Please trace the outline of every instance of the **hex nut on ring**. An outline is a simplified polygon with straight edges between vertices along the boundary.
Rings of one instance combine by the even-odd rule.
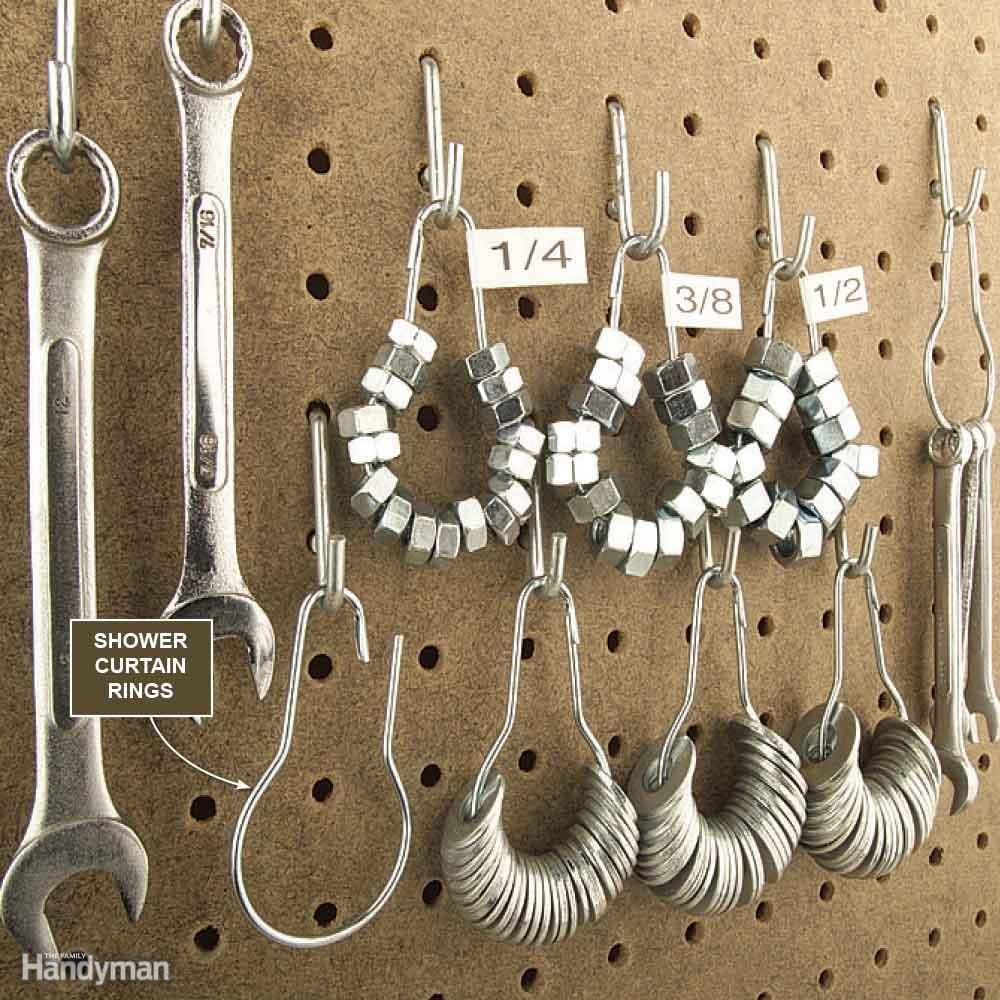
[[[482,502],[482,507],[487,525],[491,531],[503,545],[510,546],[517,540],[520,530],[520,521],[505,500],[493,493],[485,496]]]
[[[770,500],[770,508],[765,518],[757,525],[757,529],[762,535],[768,544],[774,545],[785,542],[794,529],[800,511],[800,507],[794,490],[780,481],[767,484],[767,489]]]
[[[822,553],[826,535],[822,522],[809,512],[801,510],[793,530],[783,542],[771,546],[770,550],[779,563],[787,567],[797,565],[819,557]]]
[[[511,359],[506,345],[500,341],[489,345],[485,348],[468,355],[464,360],[464,367],[467,375],[473,382],[477,382],[500,373],[510,366]]]
[[[782,427],[782,421],[773,413],[763,405],[738,397],[732,404],[726,423],[727,427],[735,433],[748,435],[758,442],[763,449],[771,450]]]
[[[506,428],[523,422],[532,412],[532,401],[527,389],[523,389],[505,398],[496,401],[482,407],[482,418],[487,427],[494,432],[501,431]]]
[[[625,560],[620,567],[625,576],[640,577],[646,576],[656,561],[658,553],[658,526],[654,521],[643,519],[635,519],[634,528],[631,546]]]
[[[482,504],[478,498],[470,497],[454,503],[453,509],[460,526],[463,540],[467,552],[479,551],[487,546],[489,537],[486,519]]]
[[[831,353],[826,347],[804,359],[798,381],[795,387],[797,395],[802,396],[811,394],[839,377],[839,371]]]
[[[355,437],[373,435],[390,430],[389,414],[385,406],[377,403],[346,408],[339,411],[337,415],[338,433],[343,439],[351,439]]]
[[[676,358],[663,361],[643,374],[642,381],[646,392],[651,400],[664,399],[701,379],[698,363],[693,354],[685,353]]]
[[[728,480],[733,481],[737,468],[737,456],[733,448],[714,440],[688,452],[685,456],[685,460],[691,468],[702,469]]]
[[[622,494],[616,479],[612,474],[604,477],[584,492],[572,497],[568,502],[570,513],[578,524],[589,524],[595,519],[609,514],[622,503]]]
[[[771,503],[771,499],[763,482],[759,479],[737,489],[724,514],[724,521],[727,527],[743,529],[755,525],[767,516]]]
[[[721,426],[714,407],[700,411],[687,420],[667,426],[668,437],[673,447],[679,451],[686,453],[709,443],[715,439],[721,431]],[[654,401],[654,408],[661,423],[667,423],[664,419],[665,414],[661,407],[662,401]]]
[[[462,528],[455,514],[451,511],[445,511],[437,519],[437,532],[433,552],[429,562],[431,566],[437,568],[444,568],[451,565],[457,558],[461,551],[462,543]]]
[[[400,543],[406,534],[413,514],[413,496],[405,487],[400,484],[381,510],[378,516],[374,532],[374,540],[380,544],[387,544]]]
[[[614,395],[599,387],[588,383],[579,383],[572,391],[567,405],[570,411],[581,417],[593,419],[612,434],[618,434],[624,421],[625,408],[623,403]]]
[[[437,518],[432,505],[416,501],[413,505],[413,515],[403,539],[403,563],[408,566],[419,566],[428,562],[432,556],[437,537]]]
[[[632,544],[636,522],[628,505],[622,502],[617,508],[608,515],[595,518],[591,526],[591,540],[596,558],[615,567],[621,566],[629,554]]]
[[[710,511],[717,513],[725,511],[733,497],[733,485],[730,480],[705,469],[689,468],[685,475],[684,482],[693,489],[701,498]]]
[[[748,371],[754,371],[770,374],[784,382],[790,388],[795,388],[803,366],[803,360],[798,351],[786,343],[772,339],[758,337],[752,339],[744,356],[744,368]]]
[[[428,365],[408,348],[398,346],[392,343],[385,343],[378,349],[373,364],[382,368],[411,387],[415,391],[419,391],[426,385],[428,374]]]
[[[657,509],[676,516],[683,523],[686,536],[690,539],[695,539],[700,535],[706,524],[708,513],[703,499],[692,487],[683,482],[671,480],[662,485],[656,497]]]
[[[620,362],[625,369],[633,374],[637,374],[641,371],[646,355],[645,349],[636,341],[618,328],[606,326],[601,329],[596,336],[593,345],[593,351],[600,357]]]
[[[666,568],[672,567],[683,557],[686,541],[684,523],[680,518],[664,510],[658,510],[656,516],[656,522],[658,534],[658,544],[657,565]]]
[[[853,408],[849,407],[835,417],[814,427],[804,429],[804,435],[807,446],[814,455],[828,455],[840,450],[859,436],[861,429],[859,421]]]
[[[392,321],[388,334],[389,341],[397,346],[409,349],[419,360],[428,365],[432,362],[437,350],[437,343],[433,336],[412,322],[397,318]]]
[[[350,502],[352,508],[365,519],[371,519],[391,498],[399,483],[398,477],[394,474],[388,466],[379,466],[362,479],[352,496]]]

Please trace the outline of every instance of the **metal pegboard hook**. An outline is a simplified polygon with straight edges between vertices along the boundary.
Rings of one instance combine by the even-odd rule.
[[[942,215],[946,219],[951,216],[956,226],[967,225],[971,222],[979,206],[986,178],[986,170],[983,166],[974,168],[968,198],[960,210],[955,208],[951,169],[949,140],[945,113],[937,100],[932,99],[929,104],[933,123],[938,177],[932,187],[932,195],[940,199]]]
[[[58,163],[63,171],[69,171],[76,138],[78,117],[76,83],[76,0],[57,0],[55,24],[55,57],[47,62],[48,92],[48,115],[50,142]]]
[[[435,222],[442,228],[449,226],[457,216],[460,204],[464,161],[464,149],[461,143],[448,142],[446,160],[444,152],[443,123],[439,66],[434,56],[427,54],[420,59],[423,76],[427,141],[428,147],[428,164],[422,180],[433,202],[439,205],[434,215]]]
[[[533,502],[529,528],[530,568],[531,578],[543,580],[541,595],[547,599],[559,596],[564,580],[567,545],[567,535],[563,532],[553,532],[550,541],[550,558],[546,567],[544,556],[544,536],[541,509],[542,491],[537,471],[533,481]],[[577,634],[575,641],[580,642]]]
[[[767,208],[767,230],[763,241],[769,250],[772,264],[776,266],[776,276],[782,280],[797,278],[803,273],[811,250],[815,228],[815,217],[810,214],[803,215],[800,225],[797,247],[794,256],[785,258],[780,205],[780,196],[776,154],[772,143],[766,136],[760,135],[755,141],[760,154]]]
[[[309,417],[312,454],[314,513],[315,526],[314,541],[316,557],[317,585],[323,592],[322,606],[326,609],[334,612],[343,604],[345,592],[345,581],[346,541],[343,535],[331,536],[330,522],[329,415],[324,405],[316,404],[309,409]]]
[[[661,246],[666,234],[669,218],[669,175],[667,171],[658,169],[655,174],[654,187],[654,202],[652,223],[648,234],[637,233],[633,222],[628,143],[624,110],[620,101],[615,97],[607,101],[612,130],[615,165],[615,197],[609,204],[609,215],[618,222],[620,237],[623,244],[629,243],[628,253],[635,259],[646,259]]]
[[[201,50],[206,57],[211,57],[218,43],[221,34],[223,11],[223,0],[201,0],[199,20],[199,42]]]

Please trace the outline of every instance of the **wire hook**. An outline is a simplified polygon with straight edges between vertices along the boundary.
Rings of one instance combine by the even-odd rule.
[[[563,532],[556,532],[552,534],[550,542],[550,559],[546,568],[544,556],[544,536],[541,512],[542,493],[539,476],[537,472],[533,480],[533,504],[529,525],[530,569],[532,579],[542,579],[541,595],[546,598],[553,598],[560,594],[564,580],[567,545],[567,535]]]
[[[199,20],[199,43],[203,54],[207,57],[211,57],[218,43],[221,34],[223,10],[223,0],[201,0]]]
[[[48,92],[48,114],[50,142],[60,168],[65,172],[69,171],[76,140],[78,114],[77,107],[76,74],[76,0],[57,0],[55,24],[55,55],[47,64]]]
[[[772,142],[765,136],[761,135],[755,140],[760,156],[765,189],[767,212],[767,230],[763,241],[769,250],[776,277],[782,280],[789,280],[801,276],[805,271],[813,240],[815,228],[815,217],[810,214],[803,215],[800,225],[797,247],[793,257],[784,256],[783,234],[781,218],[779,185],[776,154]]]
[[[439,227],[446,228],[453,222],[459,212],[464,164],[464,148],[461,143],[449,142],[447,146],[447,157],[445,161],[440,83],[440,73],[437,61],[432,55],[426,54],[420,60],[423,73],[428,162],[422,181],[436,207],[434,218]]]
[[[315,404],[309,410],[310,433],[312,449],[313,485],[315,530],[313,543],[316,556],[317,585],[323,592],[322,606],[329,611],[336,611],[343,604],[345,593],[346,540],[342,535],[331,536],[329,495],[330,491],[329,456],[329,414],[323,405]]]
[[[929,103],[934,132],[938,177],[934,184],[932,194],[940,199],[942,215],[946,219],[951,215],[956,226],[967,225],[971,222],[978,208],[986,178],[986,169],[978,166],[974,169],[967,200],[960,210],[955,208],[952,180],[949,142],[946,117],[943,109],[937,100],[932,99]]]
[[[616,97],[606,101],[611,123],[615,164],[615,197],[609,204],[609,215],[617,220],[621,242],[629,245],[628,254],[635,259],[646,259],[661,246],[666,234],[669,218],[669,172],[658,169],[655,174],[653,216],[649,234],[637,233],[633,222],[628,143],[624,110],[620,101]]]

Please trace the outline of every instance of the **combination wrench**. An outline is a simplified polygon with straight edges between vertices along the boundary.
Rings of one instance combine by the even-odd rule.
[[[269,618],[251,594],[239,569],[236,542],[234,470],[234,380],[231,188],[231,148],[234,118],[252,62],[251,38],[245,22],[226,4],[222,10],[222,26],[239,51],[236,71],[223,81],[207,80],[194,73],[179,51],[179,32],[186,21],[201,16],[202,0],[180,0],[167,13],[163,33],[163,52],[180,112],[182,152],[182,453],[185,545],[180,584],[162,616],[176,618],[204,618],[213,620],[215,637],[240,637],[247,645],[252,676],[259,699],[265,697],[272,679],[274,660],[274,633]]]
[[[960,425],[953,428],[937,427],[929,438],[928,451],[934,467],[933,503],[934,558],[934,638],[935,684],[933,723],[933,743],[939,754],[943,771],[952,782],[954,789],[951,814],[958,813],[976,798],[978,791],[978,772],[967,756],[965,741],[966,718],[963,634],[961,544],[961,499],[963,471],[973,452],[972,436],[966,427]]]
[[[23,233],[27,259],[29,350],[29,485],[36,746],[36,792],[27,830],[0,887],[0,917],[23,951],[36,955],[59,954],[44,909],[52,889],[81,870],[105,870],[113,876],[130,920],[137,920],[144,904],[148,878],[148,859],[140,839],[121,819],[110,798],[103,771],[100,718],[70,717],[70,620],[96,618],[93,456],[93,366],[97,277],[102,253],[118,211],[119,187],[114,165],[99,146],[78,134],[75,147],[99,173],[103,188],[102,204],[96,215],[81,226],[61,227],[44,221],[29,204],[23,179],[29,163],[50,148],[49,132],[41,130],[26,134],[11,151],[7,166],[8,192]]]

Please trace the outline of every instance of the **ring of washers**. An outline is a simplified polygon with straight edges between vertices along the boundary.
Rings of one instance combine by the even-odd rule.
[[[485,494],[452,502],[439,509],[417,499],[393,472],[390,463],[401,454],[400,437],[393,424],[396,415],[406,410],[415,395],[424,387],[438,346],[434,337],[407,319],[394,319],[386,339],[360,382],[368,397],[367,403],[338,412],[338,432],[347,442],[348,461],[363,468],[363,476],[350,498],[351,507],[373,525],[376,542],[402,545],[404,562],[408,565],[450,566],[463,549],[472,553],[486,547],[491,537],[510,547],[515,541],[532,508],[531,483],[546,437],[531,423],[532,401],[518,368],[512,365],[507,347],[498,341],[465,357],[462,369],[477,391],[484,423],[496,437],[488,457],[489,477]]]
[[[740,451],[748,440],[758,445],[761,458],[735,491],[727,517],[732,524],[752,530],[769,544],[776,559],[785,566],[821,556],[825,542],[856,500],[861,481],[878,475],[879,451],[876,446],[856,444],[862,428],[851,406],[831,352],[824,346],[803,359],[797,350],[781,340],[760,336],[751,341],[744,358],[745,379],[725,421]],[[799,415],[806,447],[814,457],[804,477],[793,487],[781,481],[765,483],[763,455],[772,448],[794,404]]]

